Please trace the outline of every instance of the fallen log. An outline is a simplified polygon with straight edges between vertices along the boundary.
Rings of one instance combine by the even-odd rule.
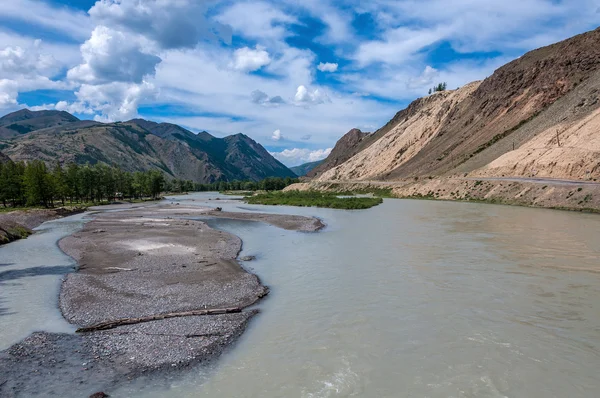
[[[232,308],[214,309],[208,309],[179,312],[169,313],[137,318],[127,318],[103,322],[87,327],[80,328],[75,331],[78,333],[84,333],[112,329],[120,326],[129,325],[177,317],[213,315],[217,315],[233,313],[238,313],[242,311],[242,308],[238,307],[230,307]]]

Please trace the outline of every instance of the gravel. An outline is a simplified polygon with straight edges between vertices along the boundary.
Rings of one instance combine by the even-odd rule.
[[[60,241],[59,246],[79,263],[78,272],[67,275],[60,291],[59,306],[67,321],[80,326],[90,326],[100,322],[193,310],[232,307],[245,308],[255,303],[269,292],[256,275],[246,272],[236,260],[243,244],[238,237],[209,227],[204,222],[184,219],[187,212],[196,217],[199,210],[176,206],[150,206],[100,213],[79,232]],[[117,327],[113,329],[72,335],[37,332],[0,354],[0,397],[38,396],[83,397],[101,391],[107,392],[142,375],[162,375],[212,360],[237,339],[257,310],[246,310],[239,313],[171,318]],[[317,219],[308,217],[218,212],[217,216],[262,221],[284,228],[308,232],[320,229],[324,225]]]

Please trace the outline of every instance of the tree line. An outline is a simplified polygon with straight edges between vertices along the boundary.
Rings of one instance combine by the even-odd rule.
[[[431,93],[446,91],[447,89],[447,83],[445,82],[441,83],[439,83],[435,86],[434,87],[429,89],[428,94],[433,94]]]
[[[43,161],[35,160],[28,162],[12,162],[0,163],[0,201],[4,207],[36,206],[53,207],[56,201],[64,205],[67,201],[71,203],[98,203],[123,199],[141,199],[145,198],[158,199],[163,192],[173,192],[243,190],[280,190],[298,180],[289,178],[268,178],[259,182],[249,181],[216,182],[211,184],[201,184],[179,179],[167,180],[160,170],[152,170],[141,172],[128,172],[116,167],[100,163],[93,165],[80,165],[73,163],[63,166],[59,161],[50,169]]]
[[[298,178],[292,178],[288,177],[284,178],[274,177],[269,177],[259,181],[242,181],[236,180],[229,182],[225,181],[221,181],[208,184],[195,184],[195,190],[198,191],[256,191],[260,190],[269,191],[276,191],[281,190],[290,185],[298,182]]]

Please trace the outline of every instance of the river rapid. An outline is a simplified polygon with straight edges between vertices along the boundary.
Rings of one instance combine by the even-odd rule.
[[[135,381],[110,395],[121,397],[348,397],[597,397],[600,386],[600,216],[516,207],[431,201],[385,200],[382,205],[363,211],[344,211],[328,209],[252,206],[229,200],[212,201],[217,195],[201,193],[168,199],[187,205],[217,205],[228,211],[257,211],[320,216],[328,227],[320,233],[297,233],[251,221],[209,220],[211,226],[239,235],[245,243],[242,255],[255,255],[257,260],[243,264],[272,289],[270,295],[256,306],[262,310],[236,345],[211,366],[192,369],[168,378],[158,377]],[[69,331],[71,326],[62,323],[55,302],[60,275],[31,275],[20,273],[21,277],[0,279],[0,346],[5,348],[34,330]],[[0,248],[0,276],[7,271],[45,266],[71,266],[70,259],[59,252],[55,244],[40,245],[39,240],[55,240],[83,221],[71,218],[42,225],[49,231]],[[7,325],[22,324],[14,333]],[[48,278],[47,285],[40,285],[39,278]]]

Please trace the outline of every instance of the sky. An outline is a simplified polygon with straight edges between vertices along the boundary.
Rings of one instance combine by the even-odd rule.
[[[341,135],[354,128],[373,132],[416,98],[426,95],[429,88],[439,82],[447,82],[450,90],[486,77],[499,67],[533,49],[591,30],[600,25],[600,0],[336,0],[259,0],[237,1],[197,0],[0,0],[0,115],[22,108],[65,110],[85,120],[122,121],[137,117],[178,124],[194,132],[205,131],[219,137],[243,132],[264,146],[288,167],[325,158]]]

